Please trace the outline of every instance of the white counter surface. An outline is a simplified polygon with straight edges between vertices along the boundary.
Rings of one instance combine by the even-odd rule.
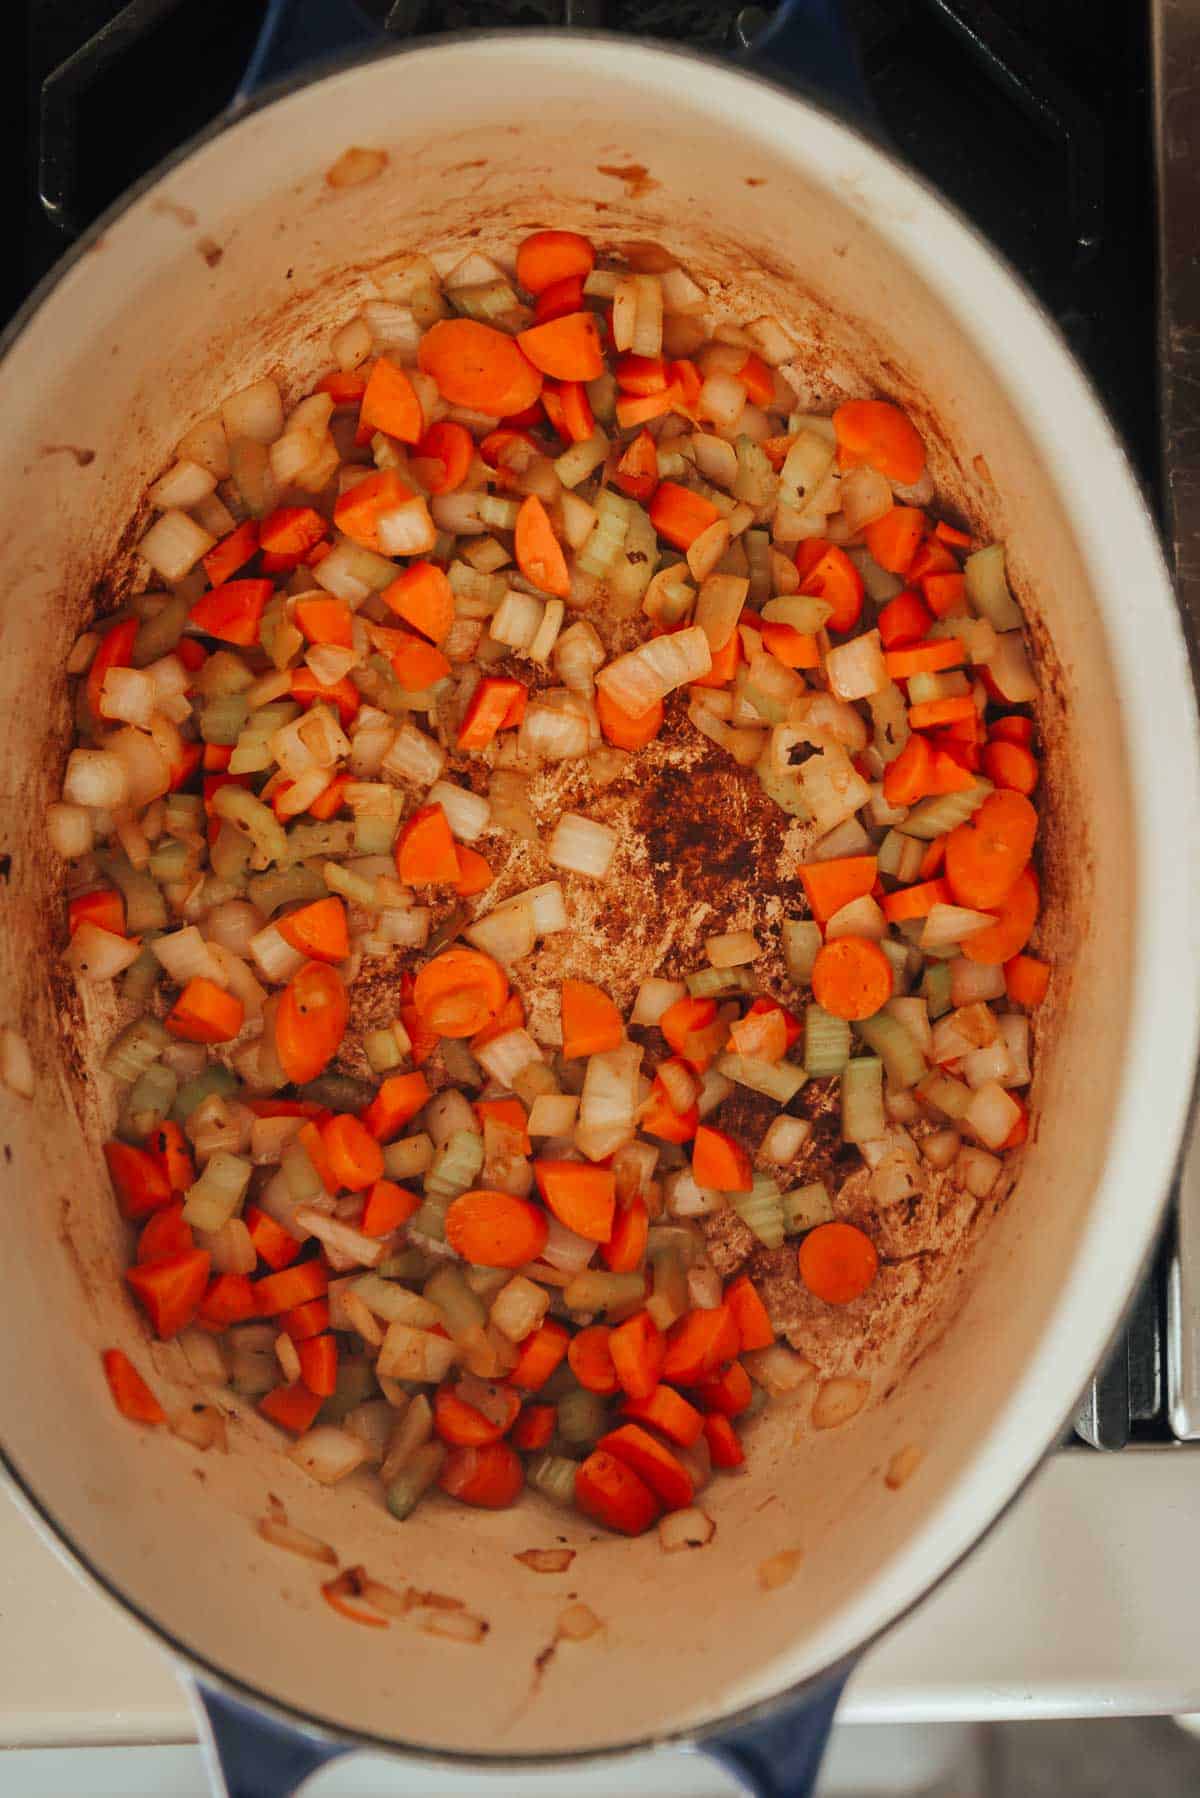
[[[1099,1454],[1081,1450],[1054,1456],[990,1538],[945,1585],[865,1657],[846,1694],[843,1720],[870,1723],[1200,1711],[1200,1615],[1193,1575],[1200,1534],[1200,1448]],[[108,1601],[89,1590],[47,1548],[10,1496],[0,1495],[0,1748],[189,1743],[196,1734],[187,1695],[164,1651]]]

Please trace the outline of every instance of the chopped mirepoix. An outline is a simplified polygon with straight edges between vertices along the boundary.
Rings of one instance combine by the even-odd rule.
[[[870,1306],[887,1257],[879,1216],[940,1179],[981,1200],[1002,1191],[1003,1156],[1027,1136],[1032,1011],[1046,996],[1051,969],[1028,949],[1038,919],[1035,680],[1001,547],[934,516],[921,434],[890,400],[850,397],[825,416],[802,411],[792,338],[777,319],[725,320],[682,267],[632,267],[569,231],[541,231],[518,246],[514,270],[487,256],[399,258],[376,271],[377,298],[334,334],[331,369],[300,397],[264,377],[191,426],[147,498],[159,513],[139,543],[145,577],[72,651],[78,731],[48,834],[68,864],[68,962],[80,980],[119,980],[133,1014],[104,1063],[121,1096],[107,1167],[131,1239],[127,1284],[157,1336],[179,1339],[196,1377],[253,1403],[319,1483],[373,1469],[391,1515],[404,1520],[434,1487],[468,1506],[509,1506],[528,1483],[545,1500],[632,1535],[677,1512],[663,1547],[700,1546],[714,1527],[694,1502],[715,1471],[743,1463],[743,1430],[766,1402],[807,1390],[814,1373],[780,1287],[806,1308]],[[628,862],[628,834],[588,809],[670,730],[697,733],[802,843],[796,903],[732,917],[711,904],[694,964],[660,963],[621,1004],[603,979],[534,976],[546,940],[567,934]],[[124,1353],[105,1359],[117,1405],[147,1425],[166,1414]],[[842,1423],[865,1404],[870,1383],[841,1376],[820,1387],[814,1424]],[[531,779],[559,765],[581,775],[547,829],[530,802]],[[515,843],[536,875],[521,886],[497,873]]]

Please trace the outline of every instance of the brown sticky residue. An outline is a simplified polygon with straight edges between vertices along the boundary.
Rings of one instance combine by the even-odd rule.
[[[625,165],[597,165],[597,172],[625,184],[625,194],[628,199],[635,200],[660,187],[661,183],[650,176],[648,170],[642,165],[635,162]]]
[[[152,210],[174,219],[182,226],[186,228],[194,227],[198,221],[198,216],[192,207],[174,201],[164,196],[156,199],[152,203]]]
[[[767,185],[767,178],[761,177],[744,177],[744,184],[750,187],[755,188]]]
[[[202,236],[196,240],[196,249],[209,268],[215,268],[223,258],[224,250],[212,237]]]
[[[96,451],[90,448],[67,444],[49,444],[43,446],[39,453],[43,456],[49,456],[57,454],[64,454],[72,456],[80,468],[89,466],[96,459]]]
[[[972,459],[972,466],[981,481],[990,488],[995,486],[989,466],[984,456],[980,453],[975,455]]]

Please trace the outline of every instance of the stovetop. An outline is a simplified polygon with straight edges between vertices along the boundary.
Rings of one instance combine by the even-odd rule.
[[[1060,325],[1103,396],[1156,507],[1161,494],[1155,233],[1155,112],[1151,92],[1151,38],[1154,13],[1180,5],[1173,0],[842,0],[861,49],[864,77],[884,132],[900,153],[967,214],[1019,270]],[[233,96],[267,7],[263,0],[15,0],[29,34],[18,238],[6,260],[3,314],[11,313],[72,239],[135,179],[220,112]],[[765,23],[770,7],[719,0],[355,0],[362,12],[396,37],[461,29],[577,24],[735,53]],[[1170,1441],[1164,1375],[1165,1297],[1172,1242],[1161,1253],[1111,1360],[1083,1397],[1073,1440],[1101,1447]]]

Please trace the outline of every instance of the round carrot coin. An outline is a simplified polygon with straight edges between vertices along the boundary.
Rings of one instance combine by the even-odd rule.
[[[800,1277],[806,1288],[816,1297],[829,1304],[845,1304],[860,1296],[872,1284],[877,1272],[878,1256],[873,1242],[863,1231],[847,1223],[836,1221],[818,1226],[803,1239],[798,1255]]]
[[[844,937],[825,944],[818,953],[812,972],[813,997],[824,1010],[844,1019],[855,1021],[874,1016],[892,995],[894,980],[891,964],[878,944],[866,938]]]
[[[966,908],[985,911],[995,909],[1011,891],[1031,856],[1038,824],[1038,813],[1025,794],[1010,789],[992,792],[970,819],[950,832],[947,840],[945,873],[957,904]]]

